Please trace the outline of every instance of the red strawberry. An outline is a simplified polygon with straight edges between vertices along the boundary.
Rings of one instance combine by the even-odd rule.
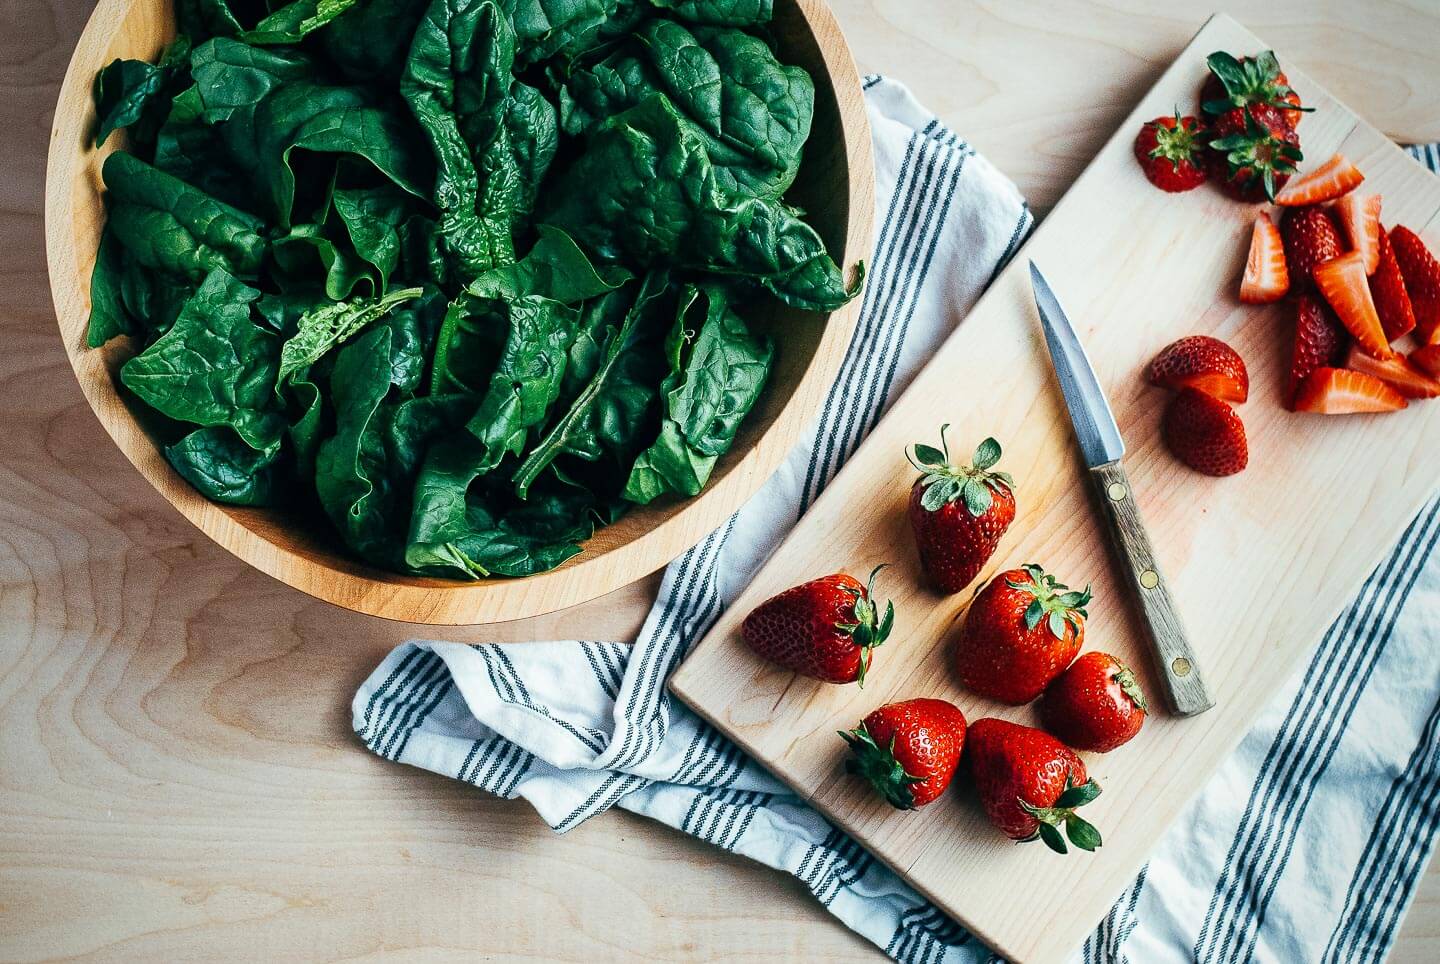
[[[1344,249],[1338,228],[1329,213],[1322,207],[1306,207],[1286,211],[1281,220],[1280,228],[1292,286],[1297,291],[1312,283],[1315,267],[1342,254]]]
[[[1301,386],[1294,407],[1296,411],[1331,415],[1393,411],[1407,407],[1406,399],[1384,382],[1374,376],[1352,370],[1325,367],[1312,372]]]
[[[1233,475],[1243,470],[1248,463],[1248,447],[1243,423],[1227,403],[1194,389],[1186,389],[1172,399],[1166,409],[1161,429],[1166,444],[1178,459],[1200,473],[1219,477]]]
[[[1083,643],[1086,608],[1091,599],[1090,590],[1071,591],[1035,564],[997,574],[973,599],[952,650],[959,678],[975,693],[1016,706],[1032,701],[1075,657]]]
[[[1193,388],[1220,399],[1241,403],[1247,400],[1249,383],[1248,374],[1242,358],[1223,341],[1209,336],[1197,335],[1180,338],[1162,350],[1151,363],[1150,380],[1152,384],[1174,390]]]
[[[740,634],[757,654],[799,674],[834,683],[863,682],[872,658],[872,650],[887,639],[893,624],[893,605],[888,602],[881,618],[871,593],[875,576],[883,566],[872,571],[867,587],[847,574],[839,573],[815,579],[780,593],[755,608],[743,621]]]
[[[1440,382],[1419,368],[1403,355],[1397,353],[1383,360],[1374,358],[1357,346],[1352,345],[1346,358],[1344,368],[1368,374],[1380,379],[1408,399],[1416,399],[1440,397]]]
[[[1298,94],[1289,86],[1287,77],[1280,67],[1273,51],[1266,51],[1254,57],[1237,58],[1218,50],[1206,59],[1210,72],[1200,90],[1200,100],[1204,114],[1222,117],[1238,109],[1243,110],[1254,104],[1267,104],[1281,109],[1286,120],[1292,128],[1298,126],[1304,110]]]
[[[1313,294],[1301,294],[1294,301],[1296,312],[1295,338],[1286,392],[1287,404],[1292,406],[1300,386],[1309,375],[1318,368],[1338,365],[1349,338],[1342,326],[1334,320],[1324,302]]]
[[[1290,285],[1288,266],[1285,258],[1280,232],[1267,213],[1261,212],[1256,215],[1251,242],[1239,295],[1241,302],[1254,304],[1276,302],[1288,292]]]
[[[1409,357],[1412,363],[1435,378],[1440,379],[1440,344],[1425,345],[1413,352]]]
[[[1089,778],[1084,764],[1072,749],[1041,730],[993,718],[984,718],[972,724],[968,738],[968,757],[981,801],[991,823],[1012,839],[1027,841],[1039,838],[1056,853],[1066,853],[1066,846],[1059,829],[1063,824],[1068,841],[1083,850],[1092,851],[1101,845],[1101,836],[1095,828],[1073,811],[1097,798],[1101,791],[1099,784]]]
[[[1440,340],[1440,264],[1417,235],[1402,225],[1391,229],[1389,239],[1404,279],[1405,286],[1412,305],[1417,325],[1417,337],[1423,342],[1429,344]]]
[[[1158,188],[1167,192],[1178,193],[1196,188],[1206,180],[1207,175],[1202,163],[1203,149],[1200,124],[1195,117],[1182,117],[1177,109],[1174,117],[1159,117],[1144,124],[1134,143],[1134,153],[1147,179]]]
[[[912,462],[922,474],[912,485],[908,513],[925,574],[941,592],[958,593],[979,574],[1016,515],[1013,479],[1007,473],[989,471],[1001,457],[1001,446],[992,438],[987,438],[976,448],[971,466],[952,466],[944,436],[948,425],[941,428],[942,449],[916,443]]]
[[[1299,148],[1299,138],[1279,110],[1264,104],[1257,104],[1244,111],[1236,110],[1217,119],[1212,126],[1213,138],[1209,141],[1208,164],[1211,174],[1228,194],[1241,201],[1256,201],[1266,198],[1273,198],[1295,172],[1303,156]]]
[[[1378,358],[1385,358],[1392,354],[1375,306],[1364,269],[1363,256],[1358,252],[1351,252],[1316,266],[1313,279],[1321,294],[1333,309],[1349,333],[1363,349]]]
[[[1112,655],[1092,650],[1083,654],[1049,686],[1041,699],[1039,710],[1045,727],[1072,748],[1107,753],[1129,741],[1140,731],[1149,707],[1132,671]]]
[[[1322,165],[1301,177],[1295,179],[1273,197],[1275,204],[1283,206],[1304,206],[1328,202],[1348,193],[1364,181],[1364,174],[1342,154],[1336,154]]]
[[[1351,249],[1361,252],[1365,262],[1367,275],[1374,275],[1379,259],[1380,217],[1383,200],[1381,195],[1352,192],[1342,197],[1332,205],[1332,212],[1339,221],[1350,244]]]
[[[1384,230],[1379,230],[1377,249],[1378,262],[1375,271],[1370,275],[1369,284],[1374,302],[1387,340],[1393,342],[1415,328],[1416,321],[1400,268],[1387,234]]]
[[[961,755],[966,733],[966,721],[962,712],[949,702],[940,699],[920,698],[885,705],[868,714],[855,730],[839,734],[849,744],[852,754],[846,762],[847,772],[864,777],[886,801],[898,809],[912,810],[932,802],[949,786]]]

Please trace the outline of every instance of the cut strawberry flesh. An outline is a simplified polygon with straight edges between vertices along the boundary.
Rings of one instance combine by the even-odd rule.
[[[1389,357],[1391,351],[1372,298],[1362,256],[1357,252],[1351,252],[1315,267],[1314,280],[1321,293],[1334,310],[1342,323],[1363,349],[1378,358]]]
[[[1404,226],[1395,226],[1390,233],[1389,240],[1402,273],[1416,322],[1417,337],[1425,344],[1440,342],[1440,264],[1419,236]]]
[[[1280,232],[1268,215],[1262,212],[1256,216],[1246,265],[1239,296],[1242,302],[1254,304],[1275,302],[1289,291],[1290,282]]]
[[[1382,412],[1402,409],[1408,406],[1405,398],[1379,378],[1362,372],[1327,367],[1318,369],[1310,374],[1302,384],[1294,406],[1296,411],[1331,415]]]
[[[1352,192],[1340,198],[1334,205],[1333,210],[1347,237],[1352,250],[1359,252],[1363,257],[1367,275],[1373,274],[1377,267],[1380,255],[1379,244],[1382,196],[1377,194],[1363,194]]]
[[[1410,360],[1413,364],[1440,380],[1440,344],[1423,346],[1410,354]]]
[[[1343,154],[1337,154],[1324,164],[1309,173],[1290,181],[1275,197],[1275,204],[1283,206],[1299,206],[1321,203],[1341,197],[1363,182],[1364,176]]]
[[[1413,399],[1440,397],[1440,380],[1436,380],[1403,356],[1396,354],[1386,359],[1375,359],[1356,345],[1352,345],[1345,361],[1345,368],[1374,376],[1385,382],[1406,398]]]
[[[1413,330],[1417,323],[1401,270],[1387,234],[1382,228],[1378,240],[1378,266],[1369,281],[1372,295],[1386,338],[1392,342]]]

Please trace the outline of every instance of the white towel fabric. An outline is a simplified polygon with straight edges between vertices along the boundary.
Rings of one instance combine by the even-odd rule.
[[[668,568],[656,602],[635,644],[575,640],[509,645],[411,642],[393,651],[361,687],[353,703],[355,729],[373,752],[533,803],[546,823],[562,832],[617,804],[798,877],[835,916],[900,962],[983,962],[994,955],[668,693],[663,683],[693,642],[701,637],[1015,251],[1032,221],[1013,185],[893,81],[872,76],[864,84],[875,145],[879,230],[861,315],[845,367],[801,445],[747,506]],[[1440,500],[1430,504],[1320,643],[1312,671],[1298,675],[1177,824],[1075,958],[1084,961],[1380,960],[1388,948],[1432,847],[1440,809],[1440,650],[1425,638],[1440,609]]]

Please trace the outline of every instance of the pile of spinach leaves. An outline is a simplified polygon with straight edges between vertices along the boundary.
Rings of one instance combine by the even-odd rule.
[[[114,61],[96,77],[97,144],[124,127],[126,142],[102,167],[109,211],[92,279],[89,345],[129,335],[137,352],[120,370],[124,387],[158,415],[171,465],[206,497],[233,505],[286,506],[300,516],[323,514],[352,553],[382,568],[460,578],[525,575],[557,566],[630,505],[699,493],[765,386],[774,347],[745,321],[758,297],[816,311],[834,310],[855,295],[816,234],[782,197],[796,178],[812,118],[814,84],[802,69],[781,64],[766,31],[772,0],[175,0],[180,34],[156,62]]]

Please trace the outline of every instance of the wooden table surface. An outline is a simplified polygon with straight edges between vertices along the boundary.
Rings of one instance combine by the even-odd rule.
[[[258,575],[208,542],[146,485],[104,434],[79,395],[56,335],[43,260],[41,195],[51,111],[69,55],[92,5],[84,0],[0,0],[0,553],[0,960],[77,957],[143,959],[498,956],[539,959],[880,958],[877,950],[836,923],[793,880],[617,810],[558,838],[528,808],[368,754],[350,733],[348,704],[355,687],[383,653],[416,630],[343,612]],[[894,73],[1012,177],[1042,215],[1209,13],[1209,4],[1160,0],[1076,2],[834,0],[863,70]],[[1432,50],[1440,29],[1440,4],[1285,0],[1241,19],[1397,141],[1440,140],[1440,64]],[[584,606],[531,621],[446,633],[448,639],[630,638],[655,591],[653,577]],[[1416,962],[1440,960],[1440,873],[1431,867],[1391,959]]]

